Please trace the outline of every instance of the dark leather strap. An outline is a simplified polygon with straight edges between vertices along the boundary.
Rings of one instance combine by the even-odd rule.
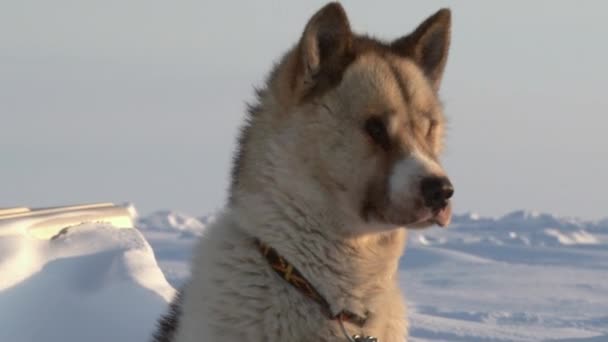
[[[260,241],[256,239],[256,244],[261,253],[266,259],[273,270],[283,279],[295,288],[305,296],[315,301],[320,305],[322,310],[327,317],[332,320],[340,320],[352,323],[360,327],[364,325],[367,319],[344,309],[334,316],[331,312],[330,306],[326,299],[316,290],[296,268],[280,255],[276,250]]]

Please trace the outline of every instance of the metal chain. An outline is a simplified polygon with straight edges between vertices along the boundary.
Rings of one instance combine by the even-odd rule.
[[[378,338],[371,336],[353,335],[349,335],[344,325],[344,323],[340,316],[338,319],[342,331],[345,336],[349,342],[378,342]]]

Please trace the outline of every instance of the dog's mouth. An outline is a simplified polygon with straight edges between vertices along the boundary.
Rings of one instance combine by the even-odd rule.
[[[449,224],[451,220],[451,212],[452,212],[450,203],[448,205],[434,212],[434,214],[431,221],[441,227],[447,227]]]
[[[413,219],[407,221],[410,222],[404,222],[405,226],[413,228],[420,228],[427,227],[431,225],[435,225],[446,228],[450,224],[451,220],[452,212],[451,203],[449,202],[443,207],[435,209],[431,209],[426,207],[420,209]]]
[[[444,207],[433,209],[423,206],[421,206],[414,210],[408,210],[405,212],[401,209],[393,208],[383,212],[378,212],[372,213],[367,217],[367,221],[377,221],[386,224],[402,226],[409,228],[423,228],[435,225],[445,228],[450,224],[452,213],[451,203],[449,201]]]

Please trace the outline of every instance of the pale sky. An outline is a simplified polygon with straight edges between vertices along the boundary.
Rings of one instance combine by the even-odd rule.
[[[220,208],[225,201],[230,164],[236,136],[245,112],[245,104],[278,57],[297,40],[307,20],[325,1],[211,1],[109,0],[0,1],[0,206],[45,206],[98,201],[133,202],[142,214],[166,207],[197,215]],[[453,41],[441,94],[450,123],[444,163],[456,187],[455,212],[473,211],[494,217],[521,208],[594,219],[608,216],[608,141],[608,99],[605,82],[608,77],[608,1],[402,1],[344,1],[354,30],[390,40],[405,34],[437,9],[447,6],[453,10]]]

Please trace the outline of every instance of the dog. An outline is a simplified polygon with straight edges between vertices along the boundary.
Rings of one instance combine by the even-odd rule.
[[[445,120],[438,94],[450,42],[451,12],[442,8],[409,34],[388,43],[353,33],[343,6],[331,2],[311,17],[297,43],[287,52],[269,75],[264,87],[257,91],[257,103],[251,106],[240,136],[233,166],[228,202],[222,214],[205,232],[195,252],[191,278],[173,302],[170,311],[161,321],[154,337],[155,342],[245,341],[260,342],[339,341],[367,341],[394,342],[407,340],[408,328],[405,303],[397,283],[398,263],[405,247],[406,229],[448,225],[451,217],[451,199],[454,189],[439,161],[445,129]]]

